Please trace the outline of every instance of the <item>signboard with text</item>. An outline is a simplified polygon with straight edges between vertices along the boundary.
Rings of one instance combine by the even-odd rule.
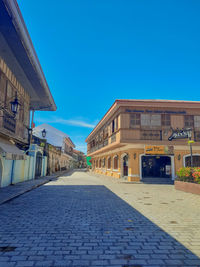
[[[173,130],[175,129],[172,129],[172,133],[170,137],[169,136],[168,140],[171,141],[174,139],[183,139],[191,137],[191,130],[190,128],[186,129],[180,129],[176,128],[178,129]]]
[[[150,145],[146,145],[145,148],[145,154],[150,155],[165,155],[174,154],[174,147],[172,146],[164,146],[160,145],[162,146]]]

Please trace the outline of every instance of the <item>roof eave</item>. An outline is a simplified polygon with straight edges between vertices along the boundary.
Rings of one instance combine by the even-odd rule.
[[[32,64],[33,68],[37,74],[39,80],[49,101],[48,100],[49,104],[45,107],[37,108],[35,108],[36,111],[37,110],[55,111],[57,108],[52,95],[49,88],[43,72],[38,58],[27,29],[20,10],[16,1],[17,0],[3,0],[6,7],[12,19],[13,24],[22,42],[28,56],[31,64]],[[34,104],[33,103],[32,108],[33,110],[34,108]]]

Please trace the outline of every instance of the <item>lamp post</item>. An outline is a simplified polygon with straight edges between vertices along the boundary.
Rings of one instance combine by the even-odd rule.
[[[187,129],[188,133],[188,140],[189,138],[188,143],[190,146],[190,151],[191,163],[191,167],[193,167],[193,162],[192,147],[192,143],[194,143],[194,141],[192,139],[192,129],[190,128],[191,129]]]

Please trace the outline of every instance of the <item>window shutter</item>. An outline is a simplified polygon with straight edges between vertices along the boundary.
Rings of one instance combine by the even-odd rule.
[[[151,126],[161,126],[161,115],[151,115]]]
[[[200,128],[200,116],[194,116],[194,124],[195,128]]]
[[[150,126],[150,121],[151,123],[150,118],[150,114],[141,114],[141,126]]]

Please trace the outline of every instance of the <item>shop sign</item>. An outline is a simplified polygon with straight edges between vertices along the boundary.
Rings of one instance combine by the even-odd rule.
[[[174,150],[173,146],[160,146],[148,145],[146,146],[145,147],[145,154],[154,155],[159,155],[174,154]]]
[[[163,114],[186,114],[186,111],[182,110],[178,111],[166,110],[147,110],[149,109],[144,110],[128,109],[126,109],[125,112],[132,113],[132,112],[135,113],[148,113]]]
[[[172,133],[168,139],[170,141],[172,141],[174,139],[182,139],[189,138],[191,135],[191,130],[190,128],[186,129],[179,129],[177,128],[176,130],[172,129]]]

